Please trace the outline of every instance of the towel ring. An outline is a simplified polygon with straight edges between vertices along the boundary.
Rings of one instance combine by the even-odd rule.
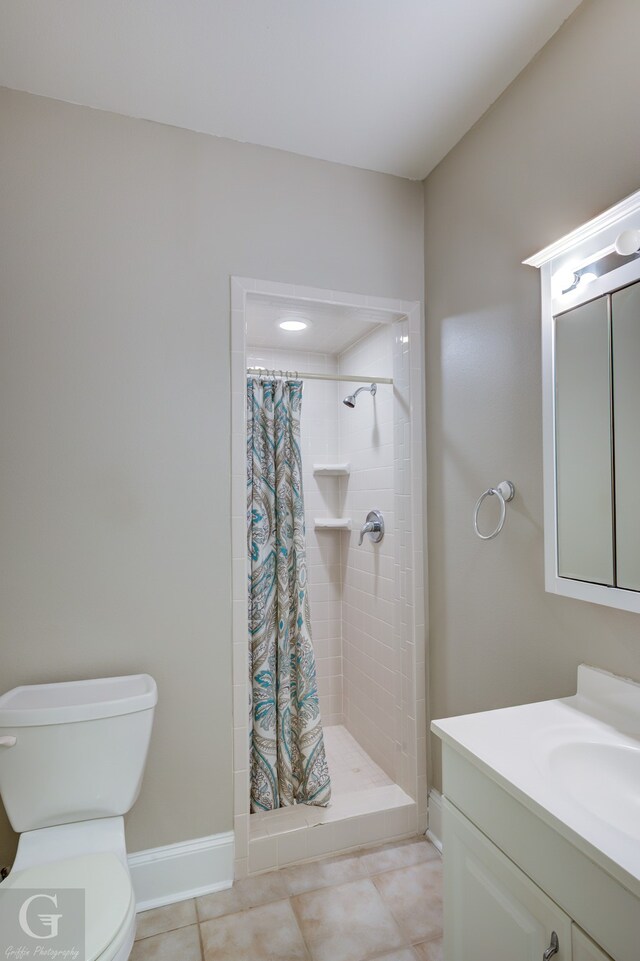
[[[494,488],[490,488],[483,492],[476,503],[474,511],[474,529],[475,533],[480,539],[485,540],[491,539],[495,537],[502,531],[506,517],[506,503],[510,502],[513,498],[515,493],[515,487],[511,481],[502,481]],[[480,508],[484,500],[488,497],[494,495],[498,497],[500,508],[500,516],[496,529],[492,532],[488,534],[482,534],[479,529],[478,524],[478,517]]]

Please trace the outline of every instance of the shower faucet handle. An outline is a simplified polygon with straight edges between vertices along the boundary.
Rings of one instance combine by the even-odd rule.
[[[385,528],[383,514],[378,510],[372,510],[367,515],[365,523],[360,530],[358,546],[362,545],[365,534],[367,534],[373,543],[378,543],[383,539]]]

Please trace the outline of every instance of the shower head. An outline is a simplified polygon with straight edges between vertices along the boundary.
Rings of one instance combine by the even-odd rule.
[[[343,399],[343,404],[349,408],[353,409],[356,405],[356,396],[362,391],[369,391],[373,397],[376,395],[377,389],[377,385],[373,383],[369,386],[363,386],[357,389],[354,393],[349,395]]]

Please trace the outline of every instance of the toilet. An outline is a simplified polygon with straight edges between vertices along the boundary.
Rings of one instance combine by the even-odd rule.
[[[136,904],[127,861],[123,816],[138,798],[148,751],[157,696],[156,682],[147,674],[129,676],[18,687],[0,697],[0,793],[13,829],[20,834],[16,858],[8,878],[0,886],[0,892],[12,889],[81,888],[85,893],[85,961],[126,961],[131,952],[135,934]]]

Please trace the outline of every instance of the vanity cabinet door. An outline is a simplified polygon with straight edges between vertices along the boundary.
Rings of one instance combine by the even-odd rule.
[[[574,923],[572,933],[573,961],[613,961],[610,956],[601,949]]]
[[[481,833],[446,799],[443,806],[444,894],[444,961],[541,961],[552,942],[553,932],[557,935],[559,947],[553,961],[571,961],[571,920],[527,876]]]

